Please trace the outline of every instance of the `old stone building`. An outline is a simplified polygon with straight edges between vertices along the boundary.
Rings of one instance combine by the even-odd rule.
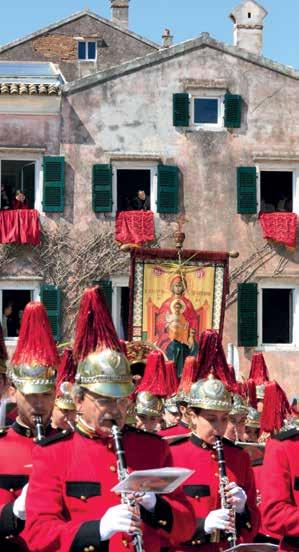
[[[163,247],[172,245],[170,234],[179,215],[185,216],[186,249],[238,251],[240,256],[230,261],[231,277],[225,321],[224,342],[237,344],[241,371],[246,376],[252,352],[259,350],[264,351],[273,377],[282,382],[289,394],[293,395],[299,357],[299,295],[298,248],[294,250],[264,240],[258,216],[259,211],[299,213],[299,129],[296,123],[298,117],[299,71],[262,57],[263,25],[266,12],[256,1],[246,0],[232,12],[233,46],[222,43],[205,33],[194,39],[166,48],[155,49],[117,66],[101,70],[61,85],[60,124],[55,145],[42,144],[46,154],[65,158],[59,175],[51,186],[45,175],[43,189],[47,199],[47,187],[54,186],[61,200],[58,208],[41,216],[46,235],[47,256],[42,259],[30,250],[21,261],[16,256],[1,265],[9,282],[20,273],[32,278],[38,267],[43,283],[59,286],[67,308],[64,312],[65,319],[75,303],[74,293],[80,280],[93,281],[103,278],[112,289],[112,310],[119,329],[122,319],[124,329],[127,316],[128,284],[127,256],[114,251],[108,266],[104,266],[105,253],[100,261],[93,252],[105,251],[105,235],[110,241],[114,231],[115,215],[127,195],[136,191],[136,182],[147,190],[155,218],[155,233]],[[0,144],[10,149],[25,146],[12,129],[4,135],[2,124]],[[169,194],[167,204],[161,202],[162,173],[166,174]],[[27,122],[17,115],[12,118],[15,129]],[[88,277],[86,248],[89,248],[91,265]],[[64,249],[71,243],[75,253],[72,258]],[[65,265],[73,258],[75,270],[65,270]],[[48,228],[63,238],[59,245]],[[38,264],[43,260],[48,270],[43,273]],[[28,147],[37,144],[33,131]],[[59,281],[57,263],[64,275],[63,281]],[[64,338],[68,337],[68,325],[64,319]],[[49,254],[53,255],[55,266],[49,262]],[[98,261],[98,275],[93,266]],[[59,318],[54,308],[53,316]]]

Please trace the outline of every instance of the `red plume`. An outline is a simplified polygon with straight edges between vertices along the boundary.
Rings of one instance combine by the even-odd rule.
[[[73,348],[75,361],[78,362],[86,358],[90,353],[108,348],[121,352],[122,350],[111,316],[107,308],[106,303],[102,295],[98,286],[84,290],[79,309],[76,328],[74,346]]]
[[[181,390],[186,396],[189,393],[192,385],[194,383],[198,380],[198,363],[195,357],[191,356],[187,356],[185,360],[182,375],[179,386],[177,392],[178,394]]]
[[[213,366],[217,351],[219,338],[218,333],[214,330],[205,330],[201,335],[199,341],[199,351],[198,355],[199,367],[199,378],[202,379],[206,378],[209,374]]]
[[[263,411],[261,417],[261,432],[273,433],[280,430],[283,424],[284,419],[291,415],[291,408],[285,393],[276,381],[272,381],[266,384]]]
[[[176,394],[179,383],[178,377],[177,377],[175,365],[174,361],[170,360],[169,360],[165,362],[166,368],[166,373],[167,385],[168,395],[170,396]]]
[[[125,340],[121,339],[119,339],[119,341],[121,348],[122,353],[126,356],[126,359],[128,355],[127,348]]]
[[[3,361],[3,362],[7,361],[8,357],[6,346],[4,341],[3,330],[0,322],[0,362]]]
[[[262,353],[254,353],[252,357],[249,378],[250,379],[254,380],[254,381],[256,385],[260,385],[270,380],[269,376],[269,372],[267,367]]]
[[[13,365],[26,364],[30,365],[38,363],[44,366],[49,366],[56,367],[59,363],[59,358],[48,317],[44,305],[39,302],[29,302],[24,309],[17,346],[11,361]]]
[[[67,382],[74,383],[75,381],[76,370],[76,366],[74,362],[72,350],[71,348],[65,348],[60,360],[57,376],[56,384],[56,388],[59,392],[61,383]]]
[[[163,354],[159,350],[154,350],[148,354],[144,375],[140,384],[137,389],[137,392],[143,391],[147,391],[158,397],[166,397],[169,393],[167,385],[166,366]]]

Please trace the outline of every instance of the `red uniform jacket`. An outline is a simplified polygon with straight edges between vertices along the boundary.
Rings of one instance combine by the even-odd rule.
[[[175,467],[194,468],[195,472],[183,487],[195,511],[197,528],[191,540],[186,544],[182,538],[182,544],[178,547],[173,547],[177,552],[194,550],[200,546],[201,551],[215,552],[221,549],[228,548],[233,545],[227,542],[224,535],[220,542],[216,544],[210,543],[210,536],[204,533],[204,521],[210,511],[221,508],[219,492],[219,477],[217,457],[214,448],[204,442],[193,433],[190,438],[185,438],[179,443],[174,444],[171,448]],[[253,473],[251,468],[249,455],[230,441],[223,439],[224,454],[228,479],[235,482],[245,490],[247,495],[247,505],[244,513],[236,516],[237,533],[239,542],[251,542],[258,529],[260,516],[256,504],[256,492]]]
[[[36,445],[33,439],[34,436],[30,429],[26,428],[17,422],[7,430],[1,430],[0,451],[0,550],[27,550],[24,538],[24,522],[13,515],[13,504],[15,500],[20,494],[23,487],[27,482],[32,469],[32,453]]]
[[[275,439],[270,439],[267,443],[263,471],[264,475],[262,483],[262,505],[263,521],[266,528],[269,532],[277,535],[281,538],[280,551],[292,551],[299,550],[299,431],[294,429],[277,436]]]
[[[92,439],[77,432],[55,443],[35,451],[32,475],[26,505],[27,515],[26,534],[31,552],[80,552],[84,550],[118,552],[131,548],[128,535],[118,533],[108,541],[100,542],[99,531],[100,519],[109,507],[120,503],[120,498],[110,490],[118,481],[116,459],[111,439]],[[185,539],[190,538],[195,528],[194,511],[180,490],[162,498],[158,498],[155,510],[152,514],[141,508],[145,549],[150,552],[160,552],[161,545],[167,546],[169,541],[178,542],[181,536]],[[123,439],[127,462],[129,470],[165,467],[173,465],[169,447],[160,437],[131,427],[126,427]]]
[[[177,435],[181,435],[190,433],[190,429],[188,425],[184,421],[180,420],[178,424],[175,424],[175,425],[168,428],[163,429],[158,432],[161,437],[165,437]]]

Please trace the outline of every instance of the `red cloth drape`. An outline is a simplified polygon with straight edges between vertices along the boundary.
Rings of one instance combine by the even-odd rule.
[[[154,223],[154,213],[151,211],[135,210],[133,211],[120,211],[116,213],[115,232],[115,240],[122,243],[128,243],[141,244],[155,240]]]
[[[15,243],[37,245],[40,243],[40,225],[38,212],[34,209],[18,209],[16,210],[6,210],[0,211],[0,243],[7,244]]]
[[[291,248],[296,248],[297,217],[296,213],[284,212],[271,212],[273,213],[260,212],[259,217],[260,222],[263,232],[264,239],[270,239],[276,242],[281,243]]]

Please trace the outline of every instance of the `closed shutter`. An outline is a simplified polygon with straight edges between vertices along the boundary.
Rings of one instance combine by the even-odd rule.
[[[41,285],[41,300],[45,307],[47,311],[48,316],[52,330],[53,336],[56,341],[59,341],[60,337],[60,329],[61,307],[61,294],[60,289],[53,285]]]
[[[173,125],[177,127],[184,126],[189,126],[189,95],[186,93],[177,93],[173,95]]]
[[[94,212],[112,212],[112,166],[109,164],[98,164],[93,166],[92,185],[92,203]]]
[[[104,296],[110,315],[112,312],[112,282],[109,280],[101,280],[97,283],[100,287],[102,294]]]
[[[64,192],[65,170],[65,162],[64,157],[44,157],[43,165],[44,175],[43,202],[43,212],[64,212]]]
[[[160,213],[178,213],[179,187],[179,170],[177,166],[165,165],[159,165],[158,168],[157,205],[157,211]]]
[[[228,128],[238,128],[241,126],[242,104],[242,98],[240,95],[226,94],[224,101],[224,126]]]
[[[243,283],[238,285],[238,346],[253,347],[257,346],[257,342],[258,338],[257,333],[257,283]]]
[[[256,175],[256,167],[237,167],[237,212],[240,214],[253,214],[257,212],[257,198]]]

